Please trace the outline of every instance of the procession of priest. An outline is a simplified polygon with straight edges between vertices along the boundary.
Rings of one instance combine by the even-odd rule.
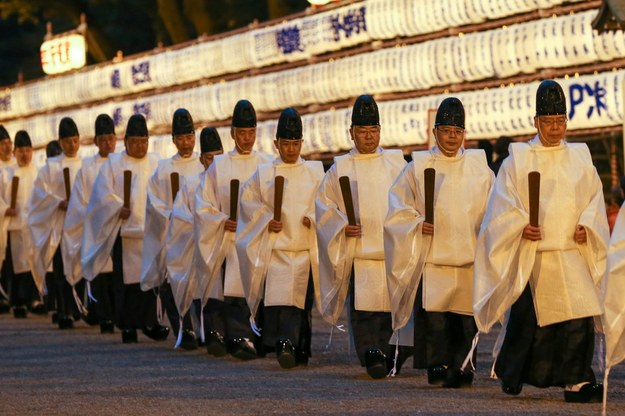
[[[271,355],[284,370],[310,365],[313,308],[337,331],[345,314],[359,362],[371,379],[397,375],[410,355],[415,368],[427,370],[427,383],[448,388],[472,387],[480,334],[500,330],[492,373],[507,395],[520,395],[523,385],[562,388],[565,402],[586,403],[604,401],[604,385],[598,382],[592,367],[596,336],[605,337],[605,375],[625,357],[625,213],[620,209],[610,237],[602,184],[585,143],[567,143],[567,102],[559,83],[545,79],[536,92],[535,138],[511,143],[495,177],[483,150],[465,148],[465,113],[461,100],[449,96],[439,104],[432,132],[436,143],[431,149],[413,152],[408,164],[401,150],[380,148],[381,121],[375,98],[363,94],[354,102],[349,132],[354,148],[337,158],[326,173],[320,161],[304,161],[300,154],[306,136],[298,110],[290,107],[281,112],[274,137],[278,157],[254,151],[257,117],[251,102],[241,99],[234,108],[230,133],[235,148],[225,154],[216,128],[205,127],[200,134],[200,153],[195,152],[196,132],[191,114],[184,108],[174,111],[171,136],[178,153],[165,160],[148,151],[149,135],[145,118],[137,113],[127,120],[123,151],[118,152],[114,120],[102,113],[95,121],[95,156],[79,158],[80,133],[71,117],[60,120],[58,134],[59,154],[49,153],[45,166],[38,171],[32,164],[33,147],[27,131],[18,131],[13,139],[0,127],[0,311],[25,319],[29,313],[49,314],[59,329],[69,329],[82,318],[105,334],[120,331],[122,343],[138,343],[138,331],[157,342],[167,339],[171,328],[175,349],[192,350],[202,346],[213,357],[230,355],[243,361]]]

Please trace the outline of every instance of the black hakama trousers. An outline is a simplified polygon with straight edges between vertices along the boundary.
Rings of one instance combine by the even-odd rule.
[[[471,349],[474,337],[477,332],[477,326],[473,316],[464,315],[451,312],[428,312],[423,308],[422,285],[421,281],[415,298],[414,315],[414,352],[413,367],[420,369],[441,365],[454,370],[459,370]],[[476,359],[476,350],[472,356],[474,364]]]
[[[123,244],[121,236],[118,235],[114,244],[112,256],[113,264],[113,281],[115,304],[115,324],[122,330],[142,329],[154,327],[157,323],[156,310],[156,296],[153,291],[142,292],[139,283],[133,284],[125,284],[123,270]]]
[[[586,382],[595,383],[596,379],[591,367],[594,351],[594,325],[592,317],[570,320],[538,328],[530,286],[528,285],[520,297],[512,306],[502,347],[495,364],[495,372],[504,384],[513,387],[526,383],[540,388],[571,385]]]
[[[296,351],[307,357],[311,356],[312,314],[312,309],[314,301],[314,283],[310,274],[308,282],[304,308],[303,310],[295,306],[265,306],[264,310],[262,327],[263,331],[263,345],[269,349],[274,348],[278,340],[290,340]]]

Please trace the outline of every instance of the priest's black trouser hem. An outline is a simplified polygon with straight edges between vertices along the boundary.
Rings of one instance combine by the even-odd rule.
[[[596,383],[596,378],[591,367],[594,351],[594,323],[591,317],[570,320],[538,328],[531,291],[529,283],[520,297],[512,306],[502,347],[495,364],[495,372],[504,384],[513,387],[526,383],[537,387],[564,386],[585,382]]]

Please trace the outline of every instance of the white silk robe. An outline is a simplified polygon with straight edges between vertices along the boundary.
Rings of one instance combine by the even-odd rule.
[[[500,319],[518,298],[529,282],[531,288],[538,325],[543,326],[564,321],[603,314],[604,277],[609,234],[602,185],[585,144],[562,143],[555,147],[543,147],[537,136],[528,143],[513,143],[510,147],[510,157],[505,160],[497,177],[478,240],[474,273],[474,313],[479,330],[486,333]],[[542,233],[542,241],[530,241],[521,237],[524,228],[529,222],[528,174],[531,170],[541,173],[540,189],[539,222]],[[577,225],[583,226],[587,234],[587,242],[582,244],[575,243],[574,236]]]
[[[12,250],[13,269],[15,273],[24,273],[32,270],[33,250],[32,241],[28,223],[28,203],[31,197],[38,170],[32,165],[21,167],[14,165],[2,170],[0,174],[0,188],[3,192],[0,196],[0,222],[1,226],[0,235],[0,265],[5,258],[7,233],[10,232],[10,239]],[[5,217],[5,210],[10,207],[12,183],[13,177],[19,177],[19,182],[16,203],[17,216],[13,217]],[[38,285],[38,290],[42,291],[43,287]]]
[[[69,158],[63,154],[49,159],[39,172],[35,181],[33,192],[30,200],[29,215],[28,219],[34,247],[33,267],[32,272],[37,287],[43,287],[46,272],[50,266],[54,255],[61,242],[63,228],[66,217],[66,211],[59,210],[59,204],[66,199],[63,169],[69,167],[70,188],[78,171],[82,165],[82,159],[77,157]]]
[[[319,252],[319,272],[321,307],[321,312],[324,319],[332,324],[336,324],[344,306],[349,287],[349,279],[353,265],[354,273],[355,309],[365,311],[390,311],[391,307],[387,288],[384,255],[383,227],[388,207],[388,192],[393,182],[406,163],[401,152],[397,150],[384,150],[380,148],[373,154],[360,154],[354,149],[347,154],[336,158],[334,164],[326,174],[319,188],[316,199],[316,226]],[[356,221],[362,228],[362,236],[358,238],[346,237],[344,231],[348,222],[339,182],[340,176],[349,176]]]
[[[96,179],[87,210],[84,224],[83,243],[81,254],[81,262],[84,278],[91,281],[103,270],[111,254],[118,232],[122,239],[123,251],[123,271],[125,284],[135,284],[140,282],[140,278],[147,196],[147,183],[156,168],[159,158],[157,154],[150,153],[141,159],[131,157],[124,152],[110,155],[108,161],[103,164]],[[125,221],[118,217],[123,206],[124,178],[124,170],[130,170],[132,174],[130,194],[130,216]]]
[[[287,164],[278,159],[270,164],[261,164],[256,172],[245,184],[241,192],[240,207],[240,217],[237,224],[236,245],[245,295],[253,318],[256,314],[260,301],[264,299],[264,306],[293,306],[304,309],[311,267],[315,288],[316,300],[319,301],[318,290],[318,259],[314,212],[314,201],[317,189],[324,175],[323,165],[319,162],[299,160],[292,164]],[[282,231],[278,233],[269,232],[268,223],[274,216],[275,176],[285,177],[281,213]],[[311,220],[311,227],[307,228],[302,222],[305,216]]]
[[[187,177],[181,180],[181,186],[173,206],[170,218],[166,241],[166,264],[170,283],[176,305],[181,316],[188,312],[193,300],[201,297],[198,290],[197,271],[197,258],[194,232],[195,191],[206,172],[202,171],[199,175]]]
[[[460,150],[456,157],[446,157],[436,148],[427,151],[413,152],[413,160],[401,173],[391,188],[389,195],[389,209],[385,222],[384,241],[385,245],[387,276],[393,319],[393,329],[400,329],[408,323],[413,309],[417,289],[423,275],[423,303],[425,311],[438,312],[451,312],[472,316],[473,265],[478,235],[495,175],[488,166],[483,150]],[[424,171],[428,167],[436,170],[434,197],[434,232],[432,236],[422,234],[422,224],[425,220],[425,204]]]
[[[177,172],[180,178],[179,185],[183,182],[182,178],[196,176],[203,171],[203,167],[199,160],[198,154],[194,152],[190,158],[183,158],[178,154],[170,158],[159,161],[158,166],[148,183],[147,192],[147,202],[145,224],[145,232],[143,246],[143,255],[141,269],[141,288],[145,291],[160,286],[166,279],[166,236],[173,204],[173,199],[170,173]]]
[[[82,271],[80,265],[81,248],[82,244],[83,224],[86,215],[86,211],[90,196],[98,173],[101,166],[109,159],[96,155],[83,159],[82,167],[77,172],[72,189],[65,221],[63,228],[62,247],[63,262],[65,275],[67,280],[72,286],[79,282],[82,277]],[[112,263],[110,258],[102,272],[112,272]]]
[[[196,193],[195,230],[195,239],[198,251],[198,276],[199,290],[202,295],[202,305],[205,305],[209,297],[218,299],[224,296],[245,297],[240,274],[238,259],[235,246],[235,233],[225,231],[225,222],[230,216],[230,179],[236,179],[240,180],[239,195],[244,182],[251,177],[260,163],[270,162],[273,158],[269,155],[255,152],[247,155],[241,155],[234,150],[225,154],[216,156],[199,186]],[[213,290],[222,282],[222,265],[225,258],[226,262],[223,290],[220,294]]]
[[[606,344],[606,368],[608,369],[616,365],[625,359],[625,238],[625,210],[622,206],[618,214],[612,233],[610,241],[607,262],[605,306],[605,310],[603,326],[605,334]]]

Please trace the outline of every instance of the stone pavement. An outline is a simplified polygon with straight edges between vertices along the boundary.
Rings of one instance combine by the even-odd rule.
[[[102,336],[97,328],[78,322],[73,330],[60,331],[50,324],[50,318],[30,315],[28,319],[15,319],[10,315],[0,315],[0,415],[263,415],[268,414],[291,415],[539,415],[601,415],[601,404],[570,404],[563,401],[561,388],[539,389],[526,386],[517,398],[501,393],[498,381],[489,378],[492,361],[490,351],[494,342],[494,335],[483,336],[478,351],[478,368],[473,388],[453,390],[427,385],[425,371],[413,369],[410,358],[398,376],[381,380],[370,380],[359,365],[354,353],[350,353],[346,334],[335,330],[330,350],[325,350],[330,328],[317,315],[314,320],[313,357],[307,367],[282,371],[273,356],[248,362],[240,362],[230,357],[214,358],[201,349],[189,352],[173,350],[174,337],[162,342],[154,342],[140,334],[138,344],[123,345],[119,332]],[[625,415],[625,364],[620,364],[610,375],[608,415]],[[603,377],[602,372],[597,371],[598,378]]]

